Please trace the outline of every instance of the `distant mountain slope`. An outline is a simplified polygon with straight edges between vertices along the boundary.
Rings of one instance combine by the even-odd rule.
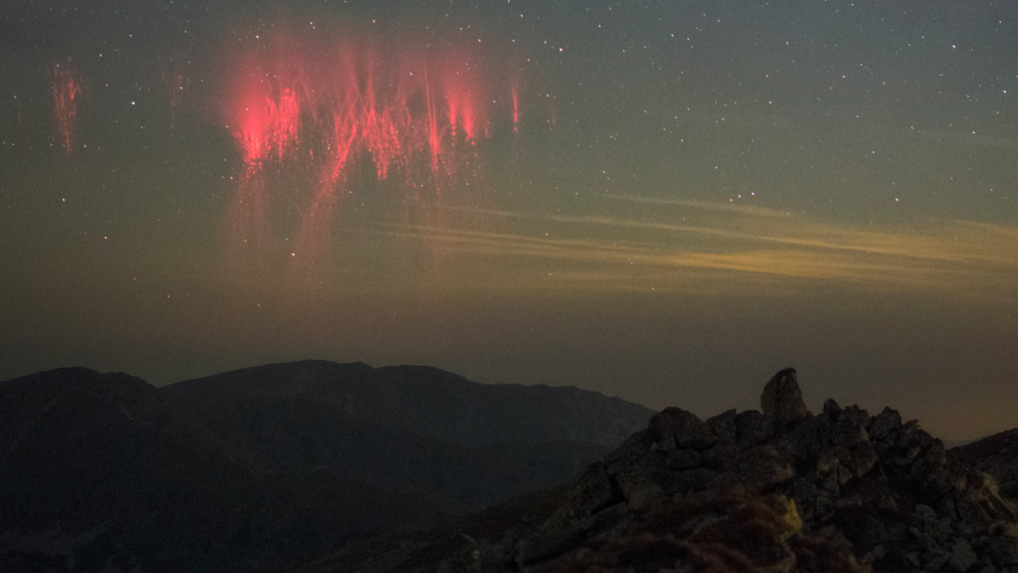
[[[953,460],[970,466],[979,471],[987,473],[994,478],[998,485],[1001,495],[1018,500],[1018,429],[1012,429],[1007,431],[992,435],[964,445],[956,447],[948,451],[948,457]]]
[[[591,392],[568,388],[480,385],[432,368],[406,367],[374,369],[365,365],[309,361],[248,369],[156,389],[138,378],[77,368],[45,372],[0,383],[0,571],[259,571],[305,560],[363,536],[420,526],[567,479],[647,422],[650,410]]]
[[[0,383],[0,546],[0,569],[5,571],[96,570],[109,564],[125,571],[138,564],[138,556],[188,551],[215,563],[214,547],[248,534],[252,523],[267,506],[263,501],[270,489],[174,412],[155,388],[136,378],[121,374],[102,374],[86,369],[60,369]],[[251,535],[252,543],[267,541]]]
[[[580,441],[612,448],[630,435],[633,425],[645,422],[652,413],[649,409],[595,392],[566,387],[479,384],[435,368],[419,366],[395,366],[376,369],[362,363],[340,364],[323,361],[304,361],[250,368],[165,386],[160,391],[191,406],[199,406],[209,400],[235,400],[240,394],[293,398],[300,396],[312,396],[335,405],[348,417],[387,426],[399,431],[465,445],[562,441]]]
[[[569,477],[643,425],[653,412],[643,407],[580,389],[513,385],[482,385],[434,368],[406,366],[375,369],[363,364],[338,364],[321,361],[308,361],[251,368],[167,386],[159,391],[236,450],[248,452],[265,470],[281,475],[326,469],[426,491],[448,501],[450,509],[476,509],[554,484]]]

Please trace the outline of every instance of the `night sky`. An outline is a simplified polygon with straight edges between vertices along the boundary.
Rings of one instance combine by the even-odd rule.
[[[1018,7],[1014,2],[819,1],[327,0],[280,3],[254,0],[5,1],[0,17],[0,379],[69,365],[132,373],[158,385],[247,366],[306,358],[436,366],[480,382],[573,385],[659,408],[674,404],[706,417],[728,408],[756,408],[763,383],[780,368],[794,366],[811,410],[830,397],[876,411],[889,404],[944,439],[967,439],[1018,426]]]

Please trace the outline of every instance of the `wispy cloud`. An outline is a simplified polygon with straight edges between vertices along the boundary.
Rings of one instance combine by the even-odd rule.
[[[659,198],[630,195],[606,195],[605,198],[613,200],[664,205],[716,212],[757,216],[764,217],[787,217],[791,215],[787,212],[763,207],[730,203],[719,203]]]
[[[656,208],[622,217],[603,214],[520,213],[506,210],[454,209],[449,226],[393,225],[382,231],[443,252],[490,262],[485,266],[469,266],[471,280],[530,288],[536,280],[542,288],[682,290],[704,288],[714,291],[738,291],[781,282],[790,287],[821,281],[863,288],[923,292],[932,291],[978,296],[1009,296],[1011,285],[1018,284],[1018,228],[962,221],[931,222],[920,228],[857,226],[753,207],[737,206],[733,209],[695,202],[668,201],[676,206],[709,211],[724,210],[730,215],[697,224],[675,223],[678,218]],[[660,201],[629,197],[623,200],[654,207]],[[504,223],[478,228],[478,216]]]

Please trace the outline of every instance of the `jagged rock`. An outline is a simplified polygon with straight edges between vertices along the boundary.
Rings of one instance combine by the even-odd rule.
[[[832,398],[828,398],[824,403],[822,408],[822,412],[825,413],[840,411],[841,409],[837,402]]]
[[[720,442],[713,447],[705,451],[699,452],[702,466],[717,471],[722,471],[732,463],[743,451],[737,444],[728,442]]]
[[[690,493],[700,491],[707,487],[718,475],[718,472],[705,468],[698,468],[688,470],[672,472],[667,473],[659,483],[665,493],[669,495]]]
[[[769,418],[758,411],[751,410],[737,414],[736,419],[737,439],[738,445],[742,448],[749,448],[760,444],[770,439],[773,435],[775,430],[773,418]]]
[[[898,430],[901,425],[901,418],[899,413],[895,410],[885,407],[883,411],[876,417],[872,421],[868,428],[869,433],[872,438],[877,441],[882,441],[894,431]]]
[[[663,449],[682,449],[686,448],[703,449],[711,445],[717,440],[710,427],[693,414],[678,408],[670,407],[652,417],[649,426],[656,444]]]
[[[731,409],[723,413],[710,418],[706,422],[707,426],[720,443],[728,443],[737,441],[738,430],[737,423],[737,409]]]
[[[512,562],[519,571],[781,571],[840,571],[890,573],[965,573],[1015,571],[1018,564],[1018,516],[1012,503],[1000,496],[993,478],[950,461],[941,442],[925,432],[915,420],[903,423],[897,411],[886,408],[875,418],[856,406],[843,407],[828,399],[821,414],[812,417],[805,409],[792,369],[780,372],[766,385],[761,402],[765,412],[725,412],[704,422],[691,413],[672,407],[654,416],[647,430],[635,434],[601,464],[592,466],[565,498],[560,509],[535,532],[512,534],[498,545],[506,550],[475,571],[504,571],[498,563]]]
[[[665,460],[665,467],[672,470],[692,469],[700,466],[702,461],[702,456],[699,451],[688,449],[671,452],[667,452]]]
[[[771,491],[775,486],[792,478],[794,473],[789,456],[778,448],[768,445],[764,445],[750,450],[744,453],[735,460],[733,471],[738,483],[748,491],[755,493],[761,493]]]
[[[802,398],[802,394],[796,379],[796,369],[788,368],[777,373],[765,386],[761,400],[761,409],[764,415],[773,417],[779,426],[786,426],[805,418],[809,413]]]

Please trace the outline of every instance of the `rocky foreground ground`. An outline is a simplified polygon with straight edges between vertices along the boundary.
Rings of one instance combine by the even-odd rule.
[[[717,572],[918,572],[985,573],[1015,571],[1018,566],[1018,521],[1014,504],[1000,495],[995,481],[962,455],[948,456],[942,443],[888,407],[875,416],[855,406],[844,408],[828,399],[819,415],[810,414],[804,405],[793,368],[779,372],[764,388],[761,411],[729,411],[704,421],[678,408],[666,409],[602,461],[591,465],[573,486],[538,499],[529,509],[516,507],[511,518],[489,515],[485,524],[446,533],[445,541],[398,542],[385,549],[391,559],[346,559],[320,563],[317,570],[410,571],[642,572],[646,571]]]

